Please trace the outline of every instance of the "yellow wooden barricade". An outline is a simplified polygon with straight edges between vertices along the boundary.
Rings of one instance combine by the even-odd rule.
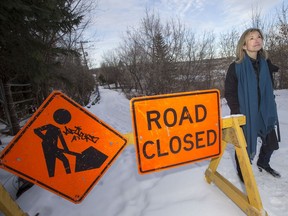
[[[224,118],[222,122],[222,154],[217,158],[212,159],[207,170],[206,169],[205,175],[207,182],[210,183],[212,182],[216,185],[235,203],[249,216],[259,216],[268,215],[266,211],[263,208],[257,185],[255,180],[249,158],[247,153],[246,146],[246,142],[241,126],[246,123],[245,116],[241,115],[236,115],[229,118]],[[232,184],[225,178],[221,174],[217,172],[217,168],[221,160],[227,145],[227,143],[233,144],[235,147],[236,153],[239,160],[239,165],[242,173],[247,194],[245,194]]]
[[[23,212],[19,206],[17,204],[11,197],[7,191],[5,189],[1,183],[0,186],[0,212],[4,213],[5,216],[28,216],[28,214]]]
[[[220,156],[211,160],[210,164],[205,173],[205,178],[209,184],[212,182],[228,196],[233,202],[239,206],[246,215],[251,216],[268,216],[267,212],[263,208],[257,185],[255,180],[249,158],[247,153],[246,146],[246,141],[242,130],[241,125],[245,125],[246,121],[245,116],[241,115],[232,115],[231,117],[222,119],[222,142],[221,144],[222,152]],[[239,161],[239,165],[241,169],[244,181],[247,194],[245,194],[236,187],[225,178],[221,174],[217,172],[217,168],[222,158],[224,152],[228,143],[233,144],[235,147],[236,153]],[[127,144],[134,144],[134,137],[133,133],[128,133],[123,136],[127,139]]]

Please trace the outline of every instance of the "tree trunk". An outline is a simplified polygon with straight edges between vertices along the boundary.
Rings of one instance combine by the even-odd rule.
[[[13,99],[11,89],[9,83],[4,83],[4,92],[6,99],[8,110],[8,114],[10,118],[11,124],[9,130],[10,128],[10,133],[12,136],[16,135],[19,131],[20,130],[20,126],[18,120],[14,103],[13,104]]]

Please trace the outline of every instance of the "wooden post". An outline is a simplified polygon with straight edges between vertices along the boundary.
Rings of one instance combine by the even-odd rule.
[[[2,184],[0,184],[0,212],[4,213],[5,216],[29,216],[28,214],[23,212],[16,202],[12,199],[8,192],[7,192]]]

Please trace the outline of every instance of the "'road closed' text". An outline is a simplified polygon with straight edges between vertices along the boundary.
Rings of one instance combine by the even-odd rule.
[[[220,154],[221,131],[220,110],[219,104],[220,94],[218,90],[203,90],[205,91],[190,92],[150,96],[131,99],[131,108],[133,116],[133,124],[136,148],[138,159],[138,165],[140,173],[153,172],[159,170],[214,157]]]

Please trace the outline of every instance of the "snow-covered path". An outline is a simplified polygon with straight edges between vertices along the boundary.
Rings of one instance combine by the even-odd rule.
[[[244,216],[243,212],[213,184],[208,184],[205,180],[204,173],[210,161],[205,161],[146,175],[138,174],[137,164],[134,145],[128,145],[94,188],[80,204],[74,204],[37,186],[33,187],[22,195],[17,201],[21,208],[32,216],[39,212],[41,216],[57,216],[61,215],[80,216],[174,216],[209,216],[213,215],[218,216]],[[260,173],[254,162],[252,166],[263,204],[269,216],[287,216],[288,208],[288,132],[288,90],[278,90],[276,94],[280,120],[282,141],[279,150],[272,156],[271,166],[281,172],[282,178],[276,179],[264,172]],[[121,93],[111,90],[100,88],[101,94],[101,99],[99,103],[87,109],[119,132],[124,134],[132,131],[132,127],[129,101]],[[220,163],[218,171],[240,189],[244,189],[236,174],[233,157],[234,153],[233,146],[229,145]],[[11,193],[15,193],[15,177],[3,170],[0,170],[0,180]],[[1,135],[0,137],[5,146],[9,143],[12,137]],[[228,106],[222,103],[222,115],[225,116],[229,114]]]

